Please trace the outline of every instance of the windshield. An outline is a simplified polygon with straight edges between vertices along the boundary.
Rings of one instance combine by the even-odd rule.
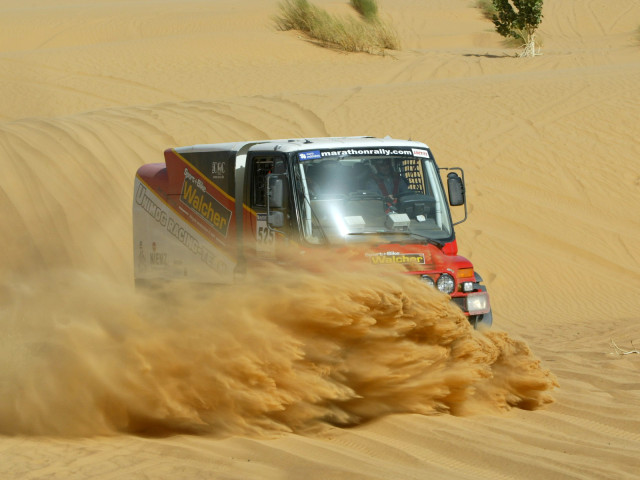
[[[343,243],[347,241],[379,241],[382,236],[384,241],[405,242],[430,241],[435,243],[448,241],[452,234],[452,227],[439,177],[438,171],[427,150],[404,150],[398,155],[340,154],[331,155],[332,152],[319,151],[299,153],[297,180],[301,182],[303,235],[310,243]]]

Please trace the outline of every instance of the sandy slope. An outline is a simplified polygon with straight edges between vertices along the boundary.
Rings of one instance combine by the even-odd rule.
[[[6,398],[34,400],[17,394],[16,367],[33,364],[19,355],[36,353],[50,324],[73,325],[129,315],[114,283],[128,287],[131,276],[131,194],[134,172],[139,165],[160,160],[164,147],[242,139],[371,134],[423,140],[431,146],[441,164],[463,166],[468,182],[471,218],[458,229],[458,244],[490,284],[496,329],[523,340],[559,380],[554,403],[539,410],[484,411],[471,416],[396,414],[350,429],[334,428],[314,434],[225,435],[146,437],[123,435],[100,437],[0,435],[0,477],[5,478],[417,478],[636,478],[640,465],[640,355],[611,356],[610,338],[623,345],[640,344],[640,255],[635,245],[640,235],[640,49],[635,32],[640,22],[640,6],[636,0],[546,1],[541,32],[544,55],[533,60],[517,59],[468,0],[416,0],[380,1],[381,9],[398,28],[405,50],[386,57],[348,55],[316,47],[292,32],[276,32],[269,20],[277,9],[275,1],[252,0],[105,2],[51,0],[5,1],[0,8],[0,163],[1,262],[0,313],[3,327],[0,384]],[[55,391],[55,381],[29,370],[38,392]],[[317,1],[338,13],[348,11],[341,1]],[[77,401],[72,394],[56,413],[73,412]],[[60,275],[59,268],[83,272],[79,282]],[[14,407],[0,401],[0,418]]]

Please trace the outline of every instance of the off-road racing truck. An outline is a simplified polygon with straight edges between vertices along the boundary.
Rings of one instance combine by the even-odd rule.
[[[453,226],[467,219],[464,174],[460,168],[439,168],[428,146],[420,142],[368,137],[308,138],[197,145],[168,149],[164,152],[165,162],[145,165],[137,171],[133,200],[134,269],[136,286],[181,279],[198,282],[231,283],[254,262],[278,258],[284,250],[323,248],[343,249],[350,246],[364,250],[366,261],[376,264],[402,264],[410,274],[449,295],[474,325],[492,325],[492,315],[488,294],[480,276],[468,259],[459,255]],[[449,206],[464,206],[464,218],[453,224]],[[448,203],[442,180],[446,174]]]

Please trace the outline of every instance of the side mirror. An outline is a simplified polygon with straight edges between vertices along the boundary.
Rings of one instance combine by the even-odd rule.
[[[449,199],[450,206],[457,206],[465,204],[465,189],[463,181],[457,173],[453,172],[447,174],[447,183]]]
[[[284,208],[286,188],[285,176],[281,174],[271,174],[267,176],[268,184],[268,204],[269,208]]]

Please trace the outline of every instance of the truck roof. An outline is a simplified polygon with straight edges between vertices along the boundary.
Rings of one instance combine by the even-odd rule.
[[[174,150],[179,153],[217,151],[233,151],[238,152],[246,146],[261,150],[273,150],[289,152],[323,149],[364,148],[378,148],[388,146],[415,148],[429,148],[424,143],[410,140],[401,140],[388,137],[381,138],[362,136],[354,136],[352,137],[328,137],[300,138],[269,140],[260,140],[241,142],[210,144],[201,144],[189,146],[178,147]]]

